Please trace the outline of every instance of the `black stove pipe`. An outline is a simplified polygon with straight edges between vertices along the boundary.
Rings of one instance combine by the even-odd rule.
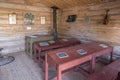
[[[57,40],[58,39],[57,32],[57,12],[56,12],[58,8],[59,7],[54,6],[50,8],[54,9],[53,10],[53,32],[54,40]]]

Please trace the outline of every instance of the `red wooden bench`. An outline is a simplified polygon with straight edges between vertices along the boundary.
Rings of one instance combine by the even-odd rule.
[[[118,72],[120,72],[120,59],[119,59],[113,62],[114,62],[106,66],[104,68],[94,73],[94,74],[91,75],[86,80],[120,80],[120,73],[118,74]],[[118,76],[117,76],[118,75]]]

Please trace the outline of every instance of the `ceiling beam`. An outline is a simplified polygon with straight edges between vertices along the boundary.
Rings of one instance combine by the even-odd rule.
[[[25,2],[27,5],[31,5],[35,3],[40,2],[40,0],[25,0]]]

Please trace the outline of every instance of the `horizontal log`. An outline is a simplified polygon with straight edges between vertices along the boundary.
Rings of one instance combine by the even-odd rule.
[[[6,8],[11,9],[9,8],[13,9],[17,9],[24,10],[36,11],[47,12],[51,12],[51,9],[46,7],[42,7],[30,6],[22,5],[18,4],[14,4],[8,3],[0,2],[0,7],[2,8]],[[7,5],[7,6],[6,7],[6,5]],[[15,7],[16,6],[18,7]]]

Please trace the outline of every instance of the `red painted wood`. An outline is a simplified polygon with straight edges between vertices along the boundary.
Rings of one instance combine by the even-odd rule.
[[[57,80],[61,80],[61,79],[62,75],[61,77],[62,72],[60,66],[57,66]]]
[[[90,63],[91,68],[90,66],[91,70],[90,68],[90,73],[93,73],[94,72],[95,64],[95,58],[93,56],[92,59]]]
[[[46,52],[47,63],[50,65],[51,65],[56,68],[56,69],[58,72],[58,80],[61,80],[61,72],[63,71],[79,65],[80,64],[81,64],[87,61],[91,61],[91,74],[94,70],[94,66],[95,60],[96,57],[107,53],[110,52],[110,54],[113,50],[113,48],[109,46],[107,48],[103,48],[98,45],[101,43],[95,42],[91,42],[93,43],[89,43],[77,45],[69,47],[58,49]],[[60,52],[66,52],[69,56],[70,57],[63,58],[59,58],[56,54]],[[77,49],[78,51],[79,49],[83,49],[87,51],[87,54],[81,55],[77,53]],[[48,71],[44,72],[47,73],[48,73]]]
[[[45,80],[48,80],[48,65],[47,58],[47,54],[45,57]]]
[[[89,76],[86,80],[115,80],[117,77],[117,73],[120,72],[120,59],[118,59],[118,60],[112,63],[107,66],[106,66],[100,70]]]
[[[56,39],[55,43],[49,43],[49,46],[41,46],[40,47],[39,42],[35,42],[34,45],[34,61],[39,63],[40,65],[41,56],[41,52],[51,50],[60,48],[65,47],[72,46],[73,45],[80,44],[80,41],[76,39],[66,39],[69,41],[64,41],[61,39],[57,40]],[[38,50],[38,54],[37,52]]]

